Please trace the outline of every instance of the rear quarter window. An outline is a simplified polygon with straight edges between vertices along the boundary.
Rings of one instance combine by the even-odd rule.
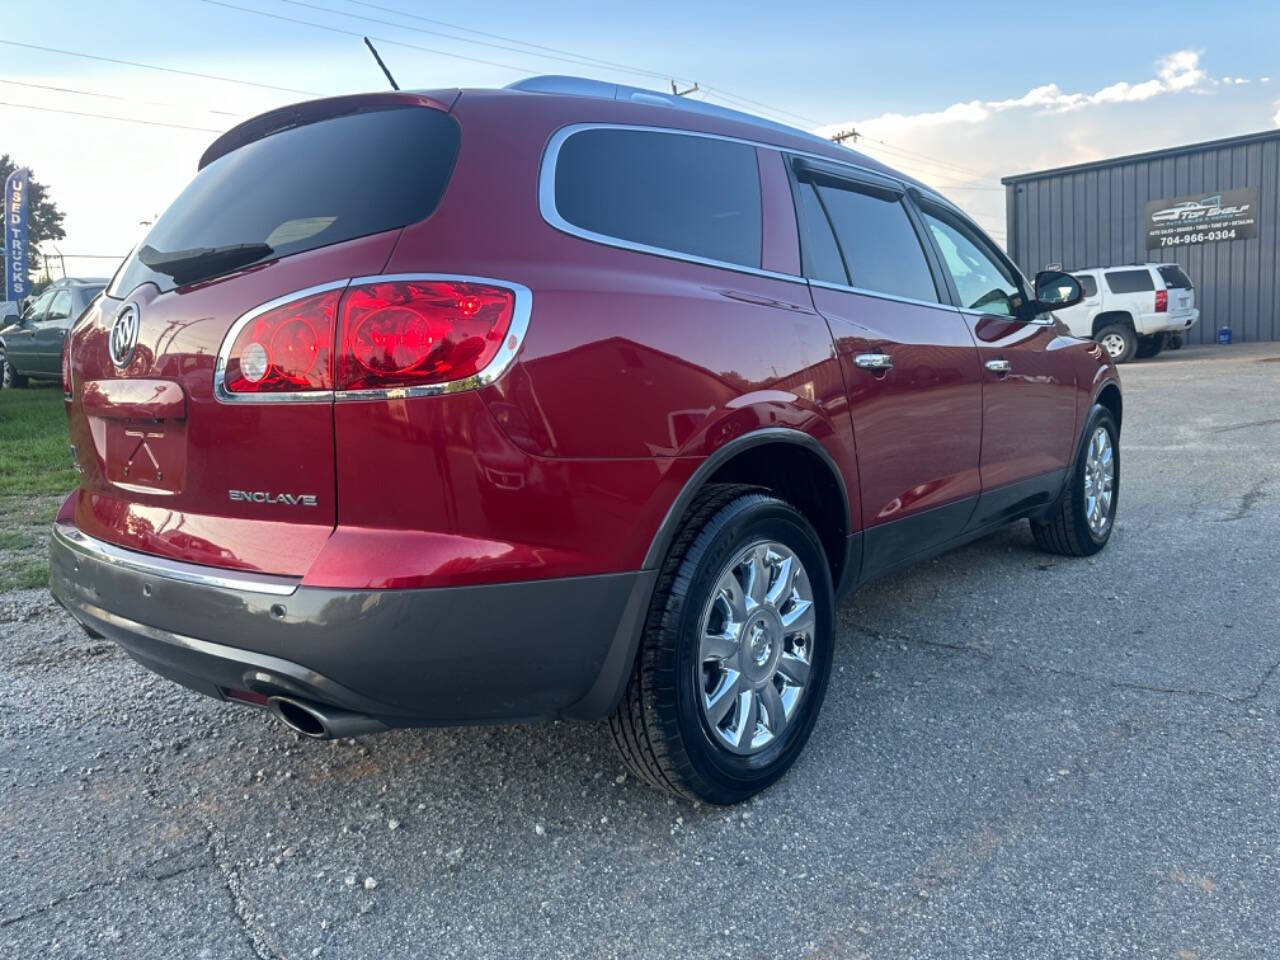
[[[1186,273],[1176,264],[1158,267],[1162,277],[1169,288],[1178,289],[1190,289],[1194,286]]]
[[[574,132],[561,143],[554,165],[554,214],[570,232],[589,234],[591,239],[614,241],[758,269],[761,263],[762,227],[760,184],[755,148],[746,144],[686,134],[598,127]]]
[[[273,252],[263,259],[282,257],[416,223],[433,213],[447,187],[459,146],[459,128],[453,117],[432,108],[412,106],[387,108],[331,118],[271,134],[216,159],[201,170],[152,228],[142,246],[171,252],[247,244],[268,244]],[[112,282],[111,295],[124,296],[144,282],[153,281],[163,290],[173,287],[172,279],[145,266],[134,251]]]
[[[1150,291],[1154,291],[1155,287],[1150,271],[1146,269],[1136,269],[1132,270],[1112,271],[1105,274],[1106,281],[1110,292],[1117,294],[1124,294]]]

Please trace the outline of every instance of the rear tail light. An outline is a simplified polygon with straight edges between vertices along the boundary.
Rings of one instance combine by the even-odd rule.
[[[1168,294],[1167,290],[1159,290],[1155,292],[1155,312],[1167,312],[1168,308]]]
[[[321,394],[474,384],[476,376],[491,366],[505,348],[504,361],[513,358],[525,323],[515,323],[518,296],[528,297],[528,292],[516,284],[509,287],[464,279],[423,277],[373,280],[304,295],[292,301],[252,312],[235,325],[229,349],[225,343],[219,357],[219,395],[228,400],[312,399]],[[520,315],[527,318],[527,298]]]
[[[339,289],[307,296],[256,315],[241,327],[226,358],[224,377],[225,388],[233,394],[265,394],[331,390],[333,386],[332,363],[332,348],[338,304],[343,292]]]
[[[470,379],[486,367],[496,356],[510,329],[516,301],[513,290],[477,283],[437,280],[375,282],[350,288],[343,299],[339,324],[335,388],[348,391],[436,385]]]

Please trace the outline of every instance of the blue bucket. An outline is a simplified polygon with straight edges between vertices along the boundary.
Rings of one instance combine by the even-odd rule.
[[[1230,345],[1232,341],[1232,329],[1228,326],[1224,326],[1218,329],[1217,339],[1218,345]]]

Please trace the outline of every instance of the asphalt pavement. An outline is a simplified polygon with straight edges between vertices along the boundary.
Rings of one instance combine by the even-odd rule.
[[[1109,548],[1087,561],[1038,554],[1024,523],[863,590],[842,606],[834,678],[809,748],[787,778],[749,804],[728,810],[680,804],[625,776],[603,726],[580,724],[402,731],[336,744],[302,741],[259,712],[206,700],[145,672],[109,643],[88,639],[42,590],[0,595],[0,957],[287,958],[819,957],[824,958],[1256,958],[1280,955],[1280,343],[1187,349],[1121,368],[1126,391],[1119,518]]]

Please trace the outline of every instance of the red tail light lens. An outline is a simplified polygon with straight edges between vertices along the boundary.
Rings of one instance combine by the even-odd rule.
[[[1155,312],[1167,312],[1168,308],[1168,294],[1167,290],[1159,290],[1155,292]]]
[[[349,288],[342,303],[338,340],[336,386],[340,391],[433,385],[467,379],[485,368],[499,351],[510,328],[515,306],[515,295],[511,290],[470,282],[420,280],[378,282]]]
[[[333,290],[302,298],[262,313],[252,319],[239,331],[227,357],[224,383],[229,393],[256,394],[330,390],[333,386],[331,353],[338,305],[343,291]]]

